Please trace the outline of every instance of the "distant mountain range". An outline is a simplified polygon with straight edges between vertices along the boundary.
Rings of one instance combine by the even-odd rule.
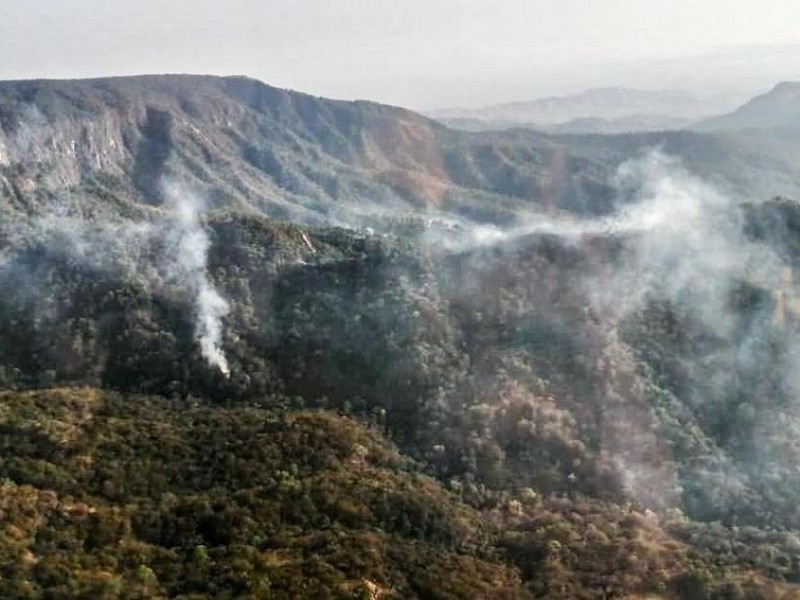
[[[578,94],[543,98],[530,101],[501,104],[473,109],[455,108],[430,111],[429,116],[451,126],[479,130],[525,126],[555,133],[617,133],[635,131],[646,131],[683,128],[694,121],[734,109],[744,98],[736,93],[722,93],[705,96],[682,90],[644,90],[610,87],[589,90]]]
[[[684,129],[693,122],[689,119],[660,115],[637,114],[619,118],[609,119],[594,117],[581,117],[550,125],[544,125],[536,123],[500,120],[496,121],[465,117],[461,118],[445,118],[439,119],[442,124],[455,129],[477,132],[518,128],[525,128],[556,135],[561,134],[618,134],[639,132],[663,131]]]
[[[800,127],[800,83],[786,81],[778,84],[769,91],[749,100],[734,93],[703,96],[680,90],[651,91],[619,88],[602,88],[589,90],[575,95],[543,98],[531,101],[502,104],[473,109],[455,108],[432,111],[428,115],[449,127],[466,131],[480,132],[518,128],[531,129],[550,134],[616,134],[684,130],[711,132],[734,132],[744,130],[756,130],[773,135]]]

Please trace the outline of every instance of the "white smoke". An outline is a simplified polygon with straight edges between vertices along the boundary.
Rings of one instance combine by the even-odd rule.
[[[731,398],[740,381],[767,359],[763,349],[775,331],[774,316],[745,317],[732,301],[745,283],[772,293],[782,289],[787,303],[798,296],[793,277],[786,276],[787,266],[771,247],[746,237],[745,213],[737,201],[690,172],[679,160],[655,150],[620,166],[613,181],[618,193],[614,213],[595,219],[530,213],[519,215],[514,228],[458,223],[455,236],[441,238],[446,248],[465,250],[504,244],[525,246],[527,236],[556,236],[562,244],[580,246],[587,262],[574,271],[561,273],[586,301],[593,372],[602,409],[600,447],[632,496],[648,506],[671,507],[681,495],[680,478],[670,457],[671,440],[666,438],[651,394],[660,393],[640,370],[642,364],[625,332],[651,306],[669,306],[691,330],[709,341],[685,372],[687,387],[675,401],[701,413],[704,407],[735,406]],[[688,479],[708,482],[724,473],[726,494],[735,499],[746,486],[756,467],[719,449],[702,457],[716,468],[692,466]],[[778,448],[775,430],[800,432],[800,418],[790,429],[780,409],[761,406],[746,435],[767,456],[774,456]],[[773,366],[790,394],[800,389],[800,337],[788,327],[782,333],[789,348]],[[476,252],[478,265],[485,254]],[[707,425],[698,417],[698,427]]]
[[[163,187],[167,217],[163,222],[142,220],[95,221],[71,214],[56,202],[45,215],[18,222],[0,223],[0,240],[6,240],[7,248],[26,248],[34,239],[43,241],[50,252],[67,257],[70,262],[78,263],[99,272],[134,278],[150,290],[166,282],[192,295],[195,316],[194,335],[205,359],[227,377],[231,371],[222,347],[223,320],[229,312],[229,305],[210,280],[207,267],[207,257],[210,245],[209,236],[200,219],[202,203],[197,196],[173,183],[165,183]],[[15,268],[16,254],[0,248],[0,269]]]
[[[741,313],[731,303],[734,291],[745,282],[775,293],[780,290],[787,298],[798,297],[794,283],[786,281],[787,266],[770,246],[747,239],[743,213],[738,203],[688,171],[678,160],[656,151],[620,166],[615,182],[619,190],[620,208],[605,224],[624,241],[624,251],[616,260],[585,281],[586,292],[602,323],[603,334],[608,343],[605,352],[611,355],[626,351],[617,340],[618,327],[629,317],[638,313],[651,301],[667,302],[690,320],[691,328],[717,336],[718,345],[691,365],[694,391],[681,400],[697,406],[724,406],[744,374],[759,368],[764,360],[775,360],[774,368],[789,391],[797,389],[800,352],[786,351],[779,358],[764,356],[763,348],[777,328],[772,313],[744,324]],[[663,467],[670,462],[656,452],[657,461],[652,461],[653,448],[669,447],[653,435],[655,419],[641,418],[650,403],[643,394],[644,408],[633,406],[625,377],[617,377],[610,387],[627,398],[626,411],[616,411],[607,416],[612,422],[607,443],[615,448],[621,470],[635,497],[663,496],[666,501],[674,488],[673,476]],[[774,458],[775,432],[788,429],[785,419],[782,428],[772,421],[781,408],[764,405],[752,420],[751,444]],[[718,456],[714,459],[724,466],[725,493],[739,498],[755,467]],[[610,360],[618,373],[628,369],[628,382],[638,380],[634,361]],[[790,349],[800,348],[800,340],[791,326],[780,331]],[[781,460],[760,465],[761,472],[781,470]],[[693,477],[722,477],[719,473],[695,471]],[[642,451],[643,441],[649,438],[648,451]],[[620,436],[616,424],[626,433]]]
[[[448,228],[454,233],[450,238],[440,236],[440,231],[432,232],[428,241],[439,244],[450,250],[459,251],[505,243],[528,236],[541,235],[556,236],[567,242],[579,242],[587,236],[608,235],[641,236],[651,247],[642,249],[648,261],[660,262],[672,253],[688,254],[688,249],[705,251],[704,257],[693,255],[691,263],[713,256],[717,263],[713,266],[728,271],[739,268],[737,260],[744,253],[737,247],[741,238],[741,223],[735,202],[712,185],[689,172],[678,159],[654,149],[639,157],[628,161],[619,166],[611,182],[617,190],[616,211],[601,217],[580,217],[569,213],[551,214],[529,211],[516,213],[516,225],[506,226],[476,222],[452,215],[441,215],[437,221],[441,229]]]
[[[628,161],[619,167],[612,182],[618,190],[617,210],[603,217],[582,218],[567,214],[557,216],[534,213],[519,214],[514,227],[472,223],[462,219],[449,221],[454,235],[444,238],[438,231],[431,234],[430,241],[443,245],[448,250],[459,251],[507,243],[530,236],[540,235],[557,236],[564,242],[577,244],[592,236],[615,236],[626,239],[627,263],[610,267],[601,284],[593,280],[587,283],[594,302],[623,316],[638,308],[648,295],[660,295],[672,300],[698,300],[693,308],[706,312],[709,319],[717,319],[723,314],[730,282],[742,279],[756,279],[759,284],[771,286],[779,285],[783,266],[777,255],[764,245],[749,242],[744,235],[742,214],[735,201],[684,168],[680,161],[656,149],[639,158]]]
[[[209,279],[207,260],[210,243],[207,231],[200,222],[199,214],[202,204],[197,197],[173,184],[164,184],[166,205],[174,211],[174,216],[168,233],[169,237],[167,256],[167,271],[171,279],[184,286],[194,295],[194,305],[196,314],[195,327],[195,337],[200,346],[201,353],[210,365],[219,369],[226,377],[230,375],[229,363],[222,349],[223,320],[229,313],[229,304],[216,289]]]
[[[604,274],[604,286],[592,281],[594,301],[610,312],[622,317],[639,308],[648,297],[665,299],[689,308],[695,316],[721,334],[726,334],[732,325],[729,304],[731,288],[740,281],[748,281],[768,287],[779,286],[784,267],[779,257],[767,246],[749,241],[745,236],[743,214],[736,202],[685,169],[678,160],[656,150],[639,159],[630,161],[619,167],[615,182],[626,202],[616,214],[606,219],[603,225],[606,231],[624,236],[629,251],[623,264],[614,266],[612,273]]]

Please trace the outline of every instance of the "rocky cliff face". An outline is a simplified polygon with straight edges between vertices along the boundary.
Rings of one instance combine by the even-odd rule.
[[[51,81],[5,82],[0,87],[0,193],[20,210],[37,209],[57,196],[62,200],[79,191],[85,208],[87,195],[125,205],[160,204],[162,179],[173,178],[190,187],[201,188],[213,205],[254,209],[276,217],[305,222],[345,220],[344,209],[439,208],[493,202],[502,206],[547,202],[558,204],[569,198],[602,196],[603,166],[568,156],[563,146],[539,135],[499,141],[451,131],[410,111],[364,102],[337,102],[273,88],[248,79],[183,76],[150,76],[71,82]]]

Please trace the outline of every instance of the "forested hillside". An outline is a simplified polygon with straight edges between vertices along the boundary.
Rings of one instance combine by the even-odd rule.
[[[522,132],[463,137],[402,109],[320,100],[244,80],[179,78],[0,84],[4,196],[0,200],[0,504],[1,596],[31,598],[792,598],[800,584],[798,356],[800,301],[794,278],[800,255],[800,205],[787,199],[739,201],[697,176],[692,162],[640,149],[634,139],[548,138]],[[717,138],[686,134],[665,150],[692,146],[687,139],[723,146]]]

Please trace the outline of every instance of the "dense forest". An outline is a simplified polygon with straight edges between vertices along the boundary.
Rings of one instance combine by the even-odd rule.
[[[606,598],[771,599],[800,597],[800,512],[798,378],[800,300],[793,275],[800,258],[800,205],[785,198],[734,203],[663,153],[647,153],[612,169],[587,142],[583,154],[568,155],[569,142],[542,138],[530,146],[513,131],[501,146],[485,147],[398,109],[334,103],[259,88],[251,82],[220,80],[199,95],[220,113],[200,111],[189,94],[180,108],[132,110],[125,145],[136,157],[109,160],[115,115],[133,82],[104,82],[58,91],[0,85],[3,144],[24,158],[2,166],[0,246],[0,596],[12,598]],[[321,215],[329,195],[345,198],[360,189],[419,210],[358,213],[352,204],[325,223]],[[64,114],[68,127],[84,131],[84,149],[103,141],[92,167],[48,154]],[[225,160],[236,118],[255,127],[264,145]],[[311,195],[311,180],[339,167],[348,188]],[[186,117],[198,113],[218,128],[188,143]],[[247,100],[248,121],[215,95],[215,85]],[[402,165],[404,187],[372,171],[385,160]],[[420,172],[435,141],[446,160],[440,174]],[[450,185],[438,208],[427,207],[435,175]],[[268,173],[274,188],[254,202],[255,172]],[[105,103],[103,134],[79,121]],[[315,198],[282,213],[278,206],[296,197]],[[538,194],[530,212],[518,213],[528,194]],[[392,157],[384,135],[402,144]],[[34,118],[22,108],[27,101],[39,107]]]

